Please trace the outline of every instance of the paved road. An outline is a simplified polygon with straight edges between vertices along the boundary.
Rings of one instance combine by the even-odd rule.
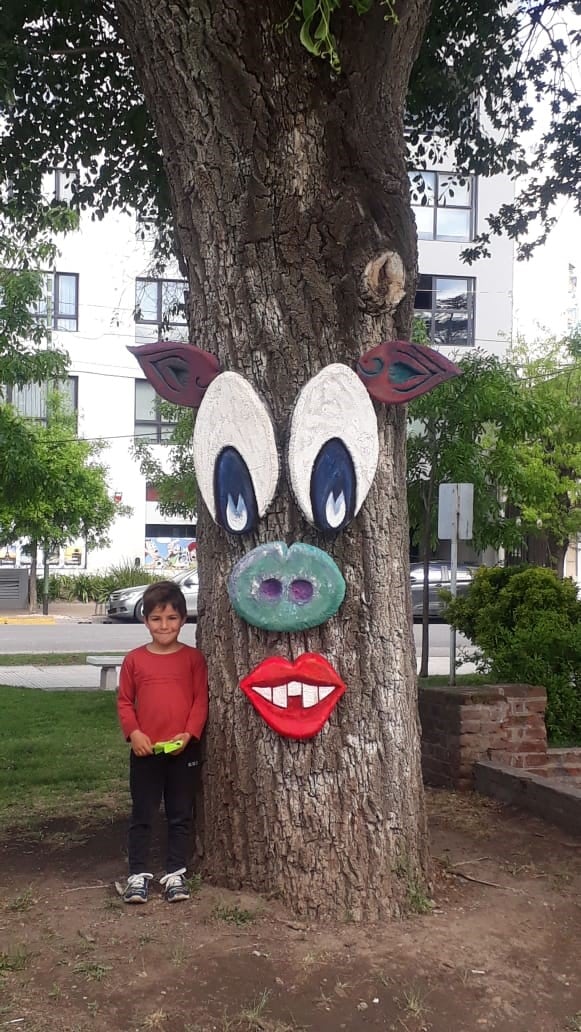
[[[150,639],[146,630],[141,624],[76,623],[69,620],[54,624],[37,626],[7,625],[0,626],[0,653],[67,652],[124,652],[141,644]],[[430,657],[447,657],[449,653],[449,627],[444,624],[433,624],[430,628]],[[182,635],[187,644],[195,644],[195,624],[188,623]],[[414,624],[416,647],[419,653],[421,641],[421,625]],[[459,634],[458,647],[465,647],[470,643]]]
[[[79,689],[90,690],[99,686],[99,668],[84,665],[65,667],[40,667],[35,665],[34,654],[41,652],[88,652],[121,654],[149,639],[146,629],[141,624],[87,623],[64,620],[51,625],[0,625],[0,653],[29,653],[30,665],[19,667],[0,667],[0,683],[48,690],[61,689]],[[447,674],[449,669],[449,629],[447,625],[435,624],[430,627],[430,652],[429,673],[434,674]],[[195,624],[188,623],[183,634],[185,642],[195,644]],[[421,641],[421,628],[415,624],[414,630],[418,655]],[[474,668],[469,664],[461,667],[461,672],[469,672]],[[468,641],[460,637],[459,647],[466,646]]]
[[[131,624],[75,623],[66,621],[50,625],[6,625],[0,626],[0,653],[53,652],[123,652],[146,642],[150,637],[142,624]],[[185,633],[186,642],[192,644],[196,626],[188,624]]]

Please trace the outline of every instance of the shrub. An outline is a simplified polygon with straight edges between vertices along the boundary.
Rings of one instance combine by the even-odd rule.
[[[494,680],[539,684],[547,689],[546,729],[553,743],[581,741],[581,603],[578,599],[576,586],[571,579],[559,580],[551,570],[534,567],[511,567],[503,569],[483,569],[479,571],[465,596],[448,603],[446,615],[452,624],[470,638],[478,650],[477,661],[479,668],[486,671]]]
[[[140,567],[136,567],[131,563],[127,562],[110,567],[102,573],[91,574],[81,571],[76,574],[52,574],[49,581],[49,598],[52,602],[56,600],[85,602],[94,601],[100,603],[104,602],[112,591],[122,587],[136,586],[149,583],[161,579],[161,574],[152,574]],[[42,595],[42,581],[38,580],[38,593]]]

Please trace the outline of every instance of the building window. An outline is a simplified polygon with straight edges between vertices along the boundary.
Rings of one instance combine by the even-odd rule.
[[[10,404],[24,417],[46,424],[47,412],[47,400],[49,388],[46,384],[27,384],[23,386],[7,386],[4,391],[6,402]],[[78,410],[78,377],[70,376],[65,380],[51,385],[51,390],[57,390],[62,395],[67,410],[75,414]]]
[[[469,241],[473,239],[474,231],[474,177],[462,177],[450,172],[414,171],[409,173],[412,204],[419,238],[428,240]]]
[[[135,231],[136,236],[139,240],[143,240],[151,242],[155,241],[157,230],[157,221],[155,217],[151,216],[136,214]]]
[[[439,347],[455,347],[474,346],[474,278],[467,278],[420,275],[415,298],[415,315],[425,321],[428,336],[432,344]]]
[[[152,443],[164,443],[170,440],[174,425],[172,421],[162,417],[161,408],[161,400],[147,380],[135,380],[135,420],[134,433],[136,437],[145,438]]]
[[[55,273],[46,275],[46,287],[44,293],[34,304],[34,316],[50,325],[55,329],[73,332],[78,331],[78,297],[79,277],[77,273]]]
[[[135,335],[136,343],[148,343],[163,339],[177,341],[187,340],[188,335],[185,311],[185,296],[188,282],[181,280],[164,280],[140,278],[136,280],[135,313],[136,330]]]
[[[172,525],[168,523],[159,523],[157,524],[145,524],[145,534],[147,538],[188,538],[195,539],[196,533],[196,524],[178,524]]]
[[[54,300],[53,323],[54,328],[58,330],[77,331],[78,327],[78,275],[69,273],[55,273],[54,280]]]
[[[70,205],[73,200],[74,194],[74,189],[78,181],[77,173],[66,169],[56,169],[54,173],[54,196],[56,201],[66,203]]]

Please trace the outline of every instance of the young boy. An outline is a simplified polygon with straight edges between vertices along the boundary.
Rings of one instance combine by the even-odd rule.
[[[147,903],[149,882],[154,875],[148,872],[152,822],[163,795],[167,825],[167,847],[166,872],[161,880],[166,900],[172,902],[188,899],[190,894],[185,876],[191,844],[193,809],[200,741],[208,714],[207,666],[201,651],[179,642],[179,633],[186,620],[186,601],[180,588],[173,581],[161,581],[148,586],[143,597],[144,621],[151,635],[151,642],[128,653],[121,668],[117,705],[120,724],[126,739],[131,743],[130,764],[130,783],[132,810],[128,842],[129,876],[123,896],[125,903]],[[168,741],[179,743],[175,751],[155,753],[154,745]]]

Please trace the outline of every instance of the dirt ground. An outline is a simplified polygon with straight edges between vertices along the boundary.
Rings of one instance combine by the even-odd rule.
[[[261,898],[202,885],[190,903],[167,905],[156,893],[146,907],[125,907],[114,892],[113,882],[123,874],[124,825],[95,829],[48,826],[40,839],[0,842],[0,1029],[34,1032],[130,1032],[153,1028],[168,1032],[362,1032],[379,1029],[407,1032],[581,1032],[581,843],[545,824],[478,797],[430,791],[429,804],[435,877],[431,909],[388,925],[311,927],[296,921],[277,904]]]

